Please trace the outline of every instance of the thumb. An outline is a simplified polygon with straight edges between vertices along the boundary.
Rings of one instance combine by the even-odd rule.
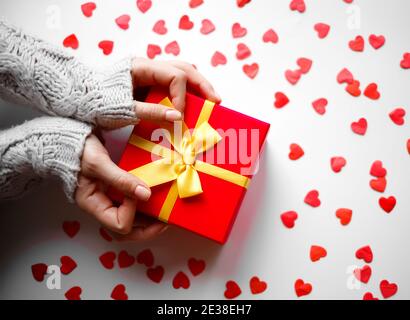
[[[165,121],[163,120],[172,121],[182,120],[182,115],[180,111],[158,104],[147,103],[138,101],[135,101],[135,111],[138,118],[148,120]]]

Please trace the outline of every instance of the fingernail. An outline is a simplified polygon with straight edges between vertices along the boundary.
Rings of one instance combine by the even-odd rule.
[[[166,231],[169,227],[169,225],[165,225],[159,232],[159,234],[161,234]]]
[[[138,185],[135,190],[135,195],[140,199],[144,201],[146,201],[150,198],[151,194],[151,191],[145,187],[141,185]]]
[[[182,117],[181,112],[180,112],[176,110],[167,110],[165,116],[166,120],[168,121],[172,121],[181,120]]]
[[[222,100],[220,95],[216,92],[214,92],[215,95],[218,101],[221,101]]]

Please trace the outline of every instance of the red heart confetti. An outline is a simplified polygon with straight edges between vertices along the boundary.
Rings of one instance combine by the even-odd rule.
[[[225,55],[218,51],[216,51],[213,56],[212,55],[211,62],[212,66],[217,67],[215,66],[221,65],[225,65],[227,63],[227,59],[226,59]]]
[[[389,298],[396,294],[398,290],[398,288],[397,284],[393,283],[390,283],[390,282],[386,280],[382,280],[379,285],[380,290],[382,295],[385,299]]]
[[[301,297],[310,294],[312,290],[312,286],[310,283],[306,283],[301,279],[297,279],[295,282],[294,287],[297,297]]]
[[[382,47],[385,43],[385,37],[383,35],[377,36],[373,34],[369,36],[369,41],[370,45],[375,49],[378,49]]]
[[[380,93],[379,93],[377,84],[373,83],[370,83],[366,88],[364,92],[364,95],[370,99],[374,100],[378,100],[380,97]]]
[[[103,254],[99,257],[99,259],[102,265],[107,269],[113,269],[114,267],[114,262],[116,258],[116,254],[113,252],[110,251]]]
[[[263,42],[267,43],[270,42],[274,44],[278,43],[279,39],[279,38],[276,32],[272,29],[268,29],[263,35]]]
[[[203,4],[203,0],[190,0],[189,5],[190,8],[196,8]]]
[[[78,286],[75,286],[66,291],[65,296],[67,300],[81,300],[82,288]]]
[[[117,284],[113,289],[111,294],[111,298],[114,300],[128,300],[128,295],[127,295],[125,286],[122,284]]]
[[[160,35],[165,35],[167,32],[168,31],[166,27],[166,22],[163,20],[158,20],[154,25],[152,30],[156,33]]]
[[[344,68],[338,73],[337,78],[337,82],[341,84],[343,83],[352,84],[354,80],[354,78],[351,72],[346,68]]]
[[[328,103],[327,99],[323,98],[320,98],[312,102],[312,106],[316,112],[320,115],[321,115],[325,114],[326,110],[326,107]]]
[[[233,299],[237,297],[242,293],[241,289],[238,284],[234,281],[231,280],[226,282],[226,289],[224,293],[225,298],[229,299]]]
[[[143,13],[145,13],[150,9],[152,5],[152,1],[150,0],[137,0],[136,4],[137,4],[138,9]]]
[[[179,29],[184,30],[191,30],[194,26],[194,24],[190,19],[188,15],[184,15],[180,18],[179,25]]]
[[[194,259],[196,258],[190,258],[188,261],[188,267],[194,277],[202,273],[205,269],[205,267],[206,265],[204,260]]]
[[[125,250],[121,250],[119,253],[118,258],[118,263],[120,268],[126,268],[132,266],[135,262],[135,257],[134,257],[131,255]]]
[[[77,49],[79,46],[79,42],[75,34],[72,34],[68,36],[63,40],[63,46],[67,48]]]
[[[410,67],[410,53],[404,53],[403,55],[403,59],[401,60],[400,65],[403,69],[409,69]]]
[[[397,108],[395,109],[389,113],[389,116],[390,118],[395,124],[400,126],[404,124],[404,117],[406,114],[405,110],[402,108]]]
[[[322,258],[326,257],[327,256],[327,252],[326,249],[320,246],[314,245],[312,245],[310,249],[310,258],[312,262],[314,262],[318,261]]]
[[[215,29],[215,27],[211,20],[207,19],[203,19],[205,20],[202,20],[202,24],[201,27],[200,32],[205,35],[212,33]]]
[[[155,268],[151,268],[147,269],[146,274],[148,278],[152,281],[156,283],[160,283],[164,275],[165,271],[163,267],[161,266],[156,266]]]
[[[328,24],[322,23],[318,23],[314,25],[314,30],[316,31],[319,38],[322,39],[326,38],[330,30],[330,26]]]
[[[286,228],[293,228],[298,217],[298,214],[294,211],[289,211],[282,213],[281,216],[280,215],[282,222]]]
[[[238,7],[241,8],[242,8],[246,5],[252,1],[250,0],[236,0],[237,4]]]
[[[305,74],[309,72],[311,68],[313,63],[311,59],[305,58],[302,57],[297,60],[297,65],[300,67],[299,71],[303,74]]]
[[[382,209],[387,213],[390,213],[394,208],[396,204],[396,200],[394,196],[391,196],[387,198],[385,197],[381,197],[379,200],[379,204]]]
[[[250,279],[250,289],[252,294],[259,294],[264,292],[267,288],[267,284],[266,282],[261,280],[256,276],[255,276]]]
[[[351,95],[354,97],[357,97],[361,95],[360,84],[361,83],[357,80],[352,80],[354,81],[346,86],[346,91]]]
[[[238,60],[243,60],[247,58],[251,55],[251,51],[247,45],[243,43],[239,43],[237,46],[237,49],[236,56]]]
[[[288,155],[289,159],[292,160],[297,160],[301,158],[304,154],[304,149],[303,151],[302,147],[295,143],[292,143],[290,146],[290,151]]]
[[[60,259],[61,264],[60,269],[62,274],[67,275],[71,273],[77,266],[77,264],[71,257],[67,256],[62,256]]]
[[[249,64],[251,65],[245,64],[243,67],[243,71],[249,78],[254,79],[258,73],[259,71],[259,65],[256,63]]]
[[[35,280],[39,282],[42,282],[44,279],[46,273],[47,275],[47,271],[48,267],[46,264],[42,263],[36,263],[38,264],[33,264],[31,267],[32,274]]]
[[[364,49],[364,40],[362,36],[358,35],[354,40],[349,41],[349,46],[351,50],[358,52],[362,52]]]
[[[372,293],[368,292],[366,292],[363,296],[363,300],[379,300],[378,298],[374,297]]]
[[[276,92],[275,95],[275,99],[274,106],[279,109],[285,106],[289,103],[289,98],[282,92]]]
[[[335,156],[337,157],[332,157],[330,160],[331,167],[334,172],[337,173],[341,172],[342,169],[346,164],[347,163],[345,158],[340,156]]]
[[[319,207],[321,203],[320,199],[319,198],[319,192],[316,190],[312,190],[308,192],[304,199],[304,202],[309,205],[313,207]]]
[[[368,283],[372,273],[372,270],[370,266],[366,265],[362,268],[356,268],[353,272],[354,276],[361,282],[366,283],[364,284]]]
[[[241,26],[240,23],[234,23],[232,26],[232,34],[233,38],[239,38],[244,37],[247,33],[247,29]]]
[[[79,232],[80,228],[80,222],[78,221],[64,221],[62,226],[65,233],[71,238],[72,238]]]
[[[407,143],[406,145],[408,154],[410,155],[410,138],[409,140],[408,138]]]
[[[375,178],[377,179],[372,179],[369,184],[372,189],[378,192],[384,193],[383,192],[385,191],[387,183],[387,180],[384,178]]]
[[[129,28],[129,22],[131,18],[129,15],[125,14],[124,14],[115,19],[116,24],[121,28],[121,29],[126,30]]]
[[[298,70],[294,71],[290,70],[286,70],[285,72],[285,76],[289,83],[292,83],[290,84],[295,85],[299,80],[301,76],[301,72]]]
[[[180,271],[174,276],[172,284],[175,290],[176,289],[182,288],[184,289],[188,289],[190,286],[190,281],[188,277],[184,272]]]
[[[103,227],[100,227],[99,232],[102,238],[107,241],[110,242],[112,242],[113,238],[109,234]]]
[[[343,225],[344,226],[349,224],[352,218],[353,211],[351,209],[345,208],[340,208],[336,210],[336,216],[340,221],[341,225]]]
[[[89,2],[81,5],[81,9],[85,17],[91,17],[93,13],[93,12],[96,8],[96,4],[93,2]]]
[[[161,48],[157,45],[153,44],[149,44],[147,47],[147,57],[151,59],[154,59],[156,56],[161,54],[162,52]]]
[[[386,176],[387,172],[387,171],[383,166],[383,165],[382,161],[378,160],[375,160],[371,166],[369,173],[373,176],[382,178]]]
[[[114,42],[109,40],[104,40],[99,42],[98,46],[102,51],[104,55],[108,55],[111,54],[114,46]]]
[[[143,264],[147,267],[149,267],[153,266],[154,262],[154,257],[152,252],[150,249],[146,249],[142,251],[137,255],[137,263],[142,264]]]
[[[306,8],[306,6],[304,0],[292,0],[289,6],[292,11],[297,11],[301,13],[305,12]]]
[[[372,250],[370,246],[365,246],[360,248],[356,251],[355,255],[357,259],[362,259],[367,263],[371,263],[373,260],[373,254]]]
[[[353,132],[359,135],[365,135],[365,134],[367,130],[367,125],[368,127],[367,120],[364,118],[360,118],[357,122],[353,122],[351,125],[351,128]]]
[[[165,52],[168,54],[173,54],[174,56],[178,56],[180,53],[180,49],[179,45],[177,41],[173,41],[171,42],[165,46]]]

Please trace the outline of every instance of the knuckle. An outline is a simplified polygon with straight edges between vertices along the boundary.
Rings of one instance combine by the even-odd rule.
[[[187,80],[187,76],[185,72],[181,70],[177,70],[175,73],[174,79],[177,81],[182,82],[186,82]]]

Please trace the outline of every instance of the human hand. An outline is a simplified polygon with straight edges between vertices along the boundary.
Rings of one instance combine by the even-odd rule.
[[[129,173],[121,169],[111,160],[107,151],[98,138],[93,134],[87,138],[84,148],[81,164],[81,172],[79,173],[78,184],[75,195],[75,201],[79,207],[96,218],[104,227],[113,232],[113,236],[118,240],[123,241],[132,241],[147,240],[156,236],[165,231],[168,226],[158,220],[141,215],[135,217],[138,201],[147,201],[151,194],[149,187],[141,180]],[[112,201],[106,194],[109,185],[124,193],[125,197],[122,204],[117,208]]]

